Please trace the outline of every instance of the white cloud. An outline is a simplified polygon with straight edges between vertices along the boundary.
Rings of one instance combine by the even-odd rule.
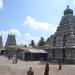
[[[3,0],[0,0],[0,9],[4,8],[3,7]]]
[[[73,0],[73,4],[75,4],[75,0]]]
[[[32,39],[33,40],[34,40],[37,45],[38,40],[39,42],[39,37],[37,37],[33,36],[28,33],[27,33],[24,35],[25,39],[26,40],[28,40],[26,41],[30,43]]]
[[[33,18],[31,16],[27,16],[25,20],[23,25],[36,30],[41,29],[39,30],[44,30],[54,33],[56,31],[57,25],[49,24],[45,22],[41,22],[37,21]]]
[[[31,28],[35,29],[39,29],[48,30],[49,28],[49,24],[48,23],[36,21],[35,19],[30,16],[27,16],[24,22],[24,25],[26,25]]]
[[[9,35],[10,34],[14,34],[18,37],[21,37],[21,33],[16,29],[12,29],[8,30]]]
[[[16,38],[17,45],[18,44],[23,44],[26,45],[24,44],[29,45],[30,41],[32,40],[36,41],[34,42],[37,43],[39,39],[38,37],[35,37],[29,34],[30,33],[21,34],[19,30],[15,29],[11,29],[7,31],[0,31],[0,35],[2,35],[3,43],[4,47],[7,39],[8,34],[15,34]]]
[[[11,29],[7,31],[0,31],[0,35],[2,35],[3,43],[5,45],[7,38],[8,34],[15,34],[16,35],[16,39],[21,40],[19,38],[21,37],[21,33],[16,29]]]
[[[55,33],[58,25],[52,25],[52,23],[49,27],[49,30],[50,34],[51,34]]]

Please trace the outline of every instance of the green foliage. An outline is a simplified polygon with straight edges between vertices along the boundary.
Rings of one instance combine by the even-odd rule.
[[[43,46],[48,45],[49,41],[49,39],[48,37],[46,41],[44,41],[44,39],[45,38],[41,37],[38,43],[38,46]]]
[[[38,43],[38,46],[44,46],[45,42],[43,37],[41,37]]]

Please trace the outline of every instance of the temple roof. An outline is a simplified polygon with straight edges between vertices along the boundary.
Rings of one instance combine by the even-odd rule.
[[[65,9],[64,14],[65,15],[73,15],[73,10],[69,8],[69,5],[67,5],[67,9]]]

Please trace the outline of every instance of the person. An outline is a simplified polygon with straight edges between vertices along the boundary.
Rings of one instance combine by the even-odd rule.
[[[12,60],[13,64],[15,64],[15,57],[13,55]]]
[[[15,57],[15,64],[17,64],[17,57]]]
[[[63,69],[62,68],[62,60],[60,58],[59,63],[59,70]]]
[[[49,65],[47,61],[45,68],[45,70],[44,75],[49,75]]]
[[[63,69],[62,68],[62,64],[59,64],[59,70]]]
[[[31,66],[29,69],[29,71],[27,71],[27,75],[34,75],[34,71],[33,73],[32,68]]]

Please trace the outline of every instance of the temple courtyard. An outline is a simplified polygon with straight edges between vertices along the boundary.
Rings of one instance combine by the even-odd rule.
[[[34,72],[34,75],[44,75],[45,65],[46,62],[44,61],[24,61],[18,60],[18,63],[16,64],[12,64],[12,60],[8,60],[8,58],[4,56],[0,56],[0,75],[27,75],[27,70],[28,72],[29,67],[32,67]],[[58,65],[56,65],[51,64],[49,65],[50,69],[50,72],[49,70],[50,74],[51,75],[75,75],[75,65],[64,65],[62,66],[62,70],[60,71],[57,69],[59,68]]]

